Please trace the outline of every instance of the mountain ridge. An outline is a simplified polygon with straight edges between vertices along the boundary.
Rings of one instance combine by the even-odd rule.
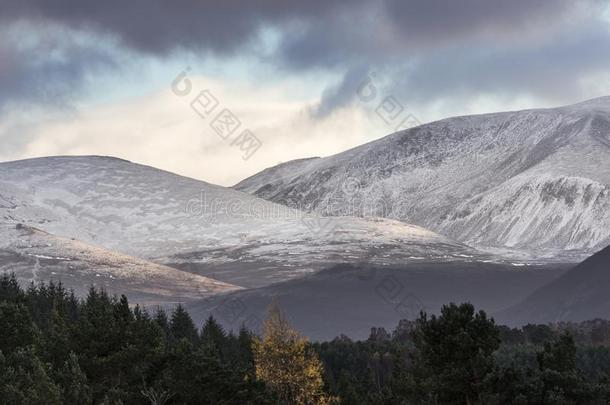
[[[548,109],[537,109],[449,118],[399,132],[329,157],[297,162],[294,166],[286,165],[269,168],[238,183],[235,188],[269,200],[293,206],[306,207],[318,212],[327,212],[329,200],[337,200],[337,207],[348,202],[334,191],[351,183],[359,200],[388,201],[390,208],[374,214],[420,225],[476,247],[550,248],[558,250],[580,250],[582,259],[610,240],[610,170],[610,96],[570,106]],[[483,207],[479,203],[487,198],[488,205]],[[525,233],[530,228],[536,228],[535,233]],[[532,218],[538,218],[540,223],[532,223]],[[497,216],[503,218],[501,223],[496,223]],[[329,214],[342,215],[336,211]]]

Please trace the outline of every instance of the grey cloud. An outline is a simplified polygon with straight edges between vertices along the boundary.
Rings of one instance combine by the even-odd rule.
[[[393,88],[387,91],[398,92],[403,100],[413,103],[425,103],[435,99],[452,98],[456,99],[476,96],[481,94],[510,96],[529,95],[552,101],[569,103],[592,96],[581,93],[580,80],[591,75],[607,72],[610,65],[610,54],[600,51],[610,46],[610,33],[606,27],[593,25],[587,30],[576,34],[571,32],[561,36],[551,43],[529,47],[480,49],[465,47],[431,53],[420,59],[418,63],[403,70],[399,69],[389,73],[393,78]]]
[[[76,41],[72,34],[61,29],[39,26],[40,32],[33,34],[27,31],[30,27],[26,26],[18,29],[14,27],[4,27],[0,32],[0,96],[0,110],[11,104],[17,104],[24,101],[56,107],[69,104],[71,95],[79,88],[86,75],[94,73],[100,69],[108,69],[116,66],[113,56],[106,50]]]
[[[600,0],[584,0],[577,2],[569,0],[460,0],[377,0],[373,1],[315,0],[306,2],[297,0],[269,0],[249,1],[227,0],[178,0],[174,1],[154,0],[119,1],[25,0],[20,1],[0,0],[0,20],[11,21],[19,18],[56,22],[72,28],[108,33],[115,36],[128,46],[139,51],[162,54],[181,48],[228,53],[241,49],[255,39],[261,26],[273,26],[282,30],[285,36],[284,56],[305,62],[320,62],[320,58],[332,57],[329,47],[339,54],[363,52],[363,48],[380,47],[390,50],[404,44],[427,43],[432,41],[449,40],[479,32],[492,33],[496,31],[522,33],[524,28],[549,24],[552,20],[575,15],[580,9],[591,8],[606,1]],[[305,23],[304,30],[299,23]]]
[[[118,43],[123,51],[150,55],[163,57],[174,51],[183,49],[226,56],[243,49],[257,40],[260,27],[272,25],[289,31],[293,23],[308,20],[315,21],[326,13],[347,6],[344,2],[337,0],[318,0],[306,2],[291,0],[265,0],[256,2],[231,0],[179,0],[175,1],[149,0],[117,1],[25,0],[17,2],[10,0],[0,0],[0,26],[5,29],[25,21],[34,34],[44,37],[46,26],[61,27],[76,36],[88,35],[99,36],[99,44]],[[69,40],[64,43],[47,48],[41,46],[37,49],[23,49],[10,38],[0,35],[0,85],[2,89],[0,96],[0,109],[8,102],[30,101],[56,104],[69,96],[81,83],[84,76],[98,67],[108,67],[116,64],[111,55],[95,44],[90,44],[88,48],[71,44]],[[50,54],[58,48],[64,56],[59,60]],[[35,59],[42,59],[41,63],[30,63]]]
[[[0,0],[0,19],[9,20],[20,18],[55,22],[80,30],[89,30],[114,35],[126,45],[139,51],[157,54],[164,54],[176,49],[211,50],[218,53],[230,53],[250,42],[257,34],[260,27],[264,24],[282,24],[304,19],[315,19],[329,12],[354,5],[338,0],[315,1],[277,0],[248,1],[228,0],[181,0],[173,1],[155,0],[109,1],[35,0],[25,0],[18,2],[7,0]]]
[[[301,69],[322,67],[333,68],[343,64],[380,63],[408,57],[428,50],[476,43],[485,46],[503,40],[511,46],[528,43],[540,36],[550,40],[567,25],[580,23],[584,27],[598,14],[603,5],[608,5],[608,0],[584,0],[577,2],[569,0],[460,0],[380,0],[373,3],[347,9],[340,15],[330,13],[310,22],[305,30],[284,35],[279,51],[282,62],[292,69]]]
[[[584,1],[562,0],[462,0],[458,1],[446,0],[408,1],[400,0],[385,0],[388,16],[407,41],[420,41],[424,43],[439,41],[453,40],[482,33],[493,36],[509,35],[516,38],[529,30],[548,29],[554,22],[572,20],[584,13],[592,13],[606,1],[592,0]]]
[[[311,117],[318,119],[322,119],[327,117],[334,111],[350,104],[356,97],[357,91],[361,84],[366,80],[368,72],[368,67],[364,65],[360,65],[350,69],[346,72],[341,81],[337,85],[327,88],[324,92],[320,101],[311,111]]]
[[[411,1],[385,0],[388,22],[398,33],[390,30],[394,36],[388,39],[387,30],[382,33],[367,31],[355,23],[350,26],[334,23],[326,33],[314,25],[310,34],[295,38],[287,38],[282,49],[284,60],[302,69],[314,67],[339,68],[350,70],[350,66],[361,66],[366,63],[375,70],[386,73],[385,78],[390,83],[384,93],[397,95],[406,103],[424,105],[443,99],[459,103],[485,94],[507,98],[527,95],[550,102],[570,102],[592,96],[582,92],[581,81],[589,75],[606,71],[610,61],[607,53],[602,51],[610,46],[608,24],[596,18],[602,5],[608,5],[607,1],[511,1],[467,0],[457,2],[449,0]],[[315,116],[322,119],[346,104],[345,94],[350,94],[344,87],[331,86],[324,91]]]
[[[378,71],[404,65],[410,66],[392,76],[395,92],[409,93],[414,100],[435,97],[441,92],[527,91],[531,93],[550,94],[557,86],[561,74],[544,74],[557,68],[549,60],[564,68],[565,77],[576,76],[598,69],[605,57],[593,54],[607,49],[610,41],[602,35],[595,37],[595,44],[583,42],[573,46],[553,37],[568,29],[577,36],[587,35],[596,24],[594,14],[608,0],[460,0],[353,0],[315,0],[311,1],[285,0],[240,1],[236,0],[181,0],[83,1],[61,0],[0,0],[0,25],[19,20],[57,24],[76,30],[107,35],[131,51],[161,56],[183,49],[225,56],[240,54],[258,41],[261,28],[270,27],[280,32],[280,43],[272,61],[290,72],[319,68],[346,73],[342,82],[327,89],[312,114],[318,118],[325,118],[335,109],[349,104],[353,85],[363,66],[369,66]],[[13,67],[0,68],[0,84],[9,89],[5,94],[22,96],[45,87],[41,93],[54,96],[70,90],[90,68],[110,63],[95,49],[72,49],[64,61],[33,67],[22,57],[13,57]],[[541,53],[531,44],[540,41]],[[575,54],[581,55],[581,60],[573,60]]]

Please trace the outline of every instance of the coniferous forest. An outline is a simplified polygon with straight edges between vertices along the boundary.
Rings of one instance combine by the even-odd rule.
[[[519,329],[498,326],[482,311],[478,311],[470,304],[447,304],[438,316],[421,313],[417,320],[401,322],[392,333],[374,327],[367,341],[353,341],[342,335],[329,342],[309,342],[292,328],[277,304],[271,306],[260,336],[246,330],[226,331],[211,317],[202,325],[195,325],[187,311],[179,304],[169,313],[160,309],[150,312],[136,305],[132,307],[126,297],[111,297],[105,292],[92,288],[83,300],[57,283],[41,284],[22,288],[13,276],[4,275],[0,280],[0,401],[5,404],[608,404],[610,400],[610,321],[596,320],[577,324],[529,325]]]

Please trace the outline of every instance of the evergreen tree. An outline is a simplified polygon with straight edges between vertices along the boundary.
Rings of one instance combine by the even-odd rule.
[[[0,404],[58,404],[134,404],[163,403],[204,404],[316,404],[332,402],[325,392],[330,392],[348,405],[373,404],[535,404],[548,405],[563,404],[594,405],[610,403],[610,349],[604,344],[609,322],[601,320],[553,325],[530,325],[522,329],[497,328],[482,312],[476,313],[470,304],[445,306],[438,317],[424,314],[415,322],[401,322],[392,334],[376,328],[371,338],[364,341],[353,341],[343,335],[329,342],[310,344],[291,327],[276,305],[272,306],[261,339],[242,327],[237,335],[227,333],[212,317],[206,321],[199,335],[188,313],[180,306],[173,312],[171,322],[161,310],[153,317],[137,305],[132,310],[126,297],[109,297],[105,291],[92,288],[83,302],[57,284],[33,284],[24,292],[14,277],[4,275],[0,282]],[[504,340],[498,349],[498,335]]]
[[[9,275],[5,273],[0,278],[0,302],[15,303],[25,303],[25,296],[18,282],[14,273]]]
[[[228,347],[228,341],[227,334],[219,323],[211,316],[210,316],[203,325],[201,332],[200,340],[201,344],[218,353],[221,358],[226,354]]]
[[[166,342],[168,342],[172,340],[169,320],[167,314],[163,308],[158,307],[154,316],[154,321],[160,328],[163,332]]]
[[[236,339],[236,349],[234,355],[234,359],[235,367],[243,371],[248,378],[256,378],[253,348],[254,336],[250,331],[249,332],[243,324]]]
[[[44,354],[45,352],[44,359],[57,367],[61,366],[70,353],[71,342],[70,341],[70,333],[67,321],[55,308],[52,312],[50,326],[43,336]]]
[[[543,391],[542,396],[544,404],[580,404],[589,403],[594,397],[593,389],[584,379],[582,375],[576,368],[576,355],[577,349],[573,337],[568,333],[564,333],[556,342],[545,342],[543,351],[538,354],[538,361],[543,383]]]
[[[429,316],[422,312],[416,323],[414,334],[415,351],[413,356],[415,392],[417,398],[422,401],[437,401],[444,404],[468,404],[481,403],[485,380],[493,370],[494,362],[492,354],[499,346],[498,330],[495,325],[493,319],[488,319],[483,311],[475,313],[474,306],[468,303],[459,305],[452,304],[442,307],[440,316]]]
[[[0,351],[6,353],[10,353],[14,351],[18,348],[29,346],[37,342],[39,335],[36,326],[33,324],[30,313],[26,307],[22,304],[18,304],[5,302],[0,302]]]
[[[49,371],[37,356],[33,347],[27,348],[19,348],[14,352],[5,356],[1,351],[0,354],[0,394],[0,400],[7,404],[58,405],[61,403],[60,396],[60,389],[52,380],[49,375]]]
[[[62,392],[61,395],[63,404],[70,405],[92,404],[91,390],[88,384],[86,375],[81,369],[77,357],[74,353],[70,353],[62,368],[58,374],[58,378]]]
[[[193,345],[196,345],[198,341],[198,332],[191,317],[180,303],[175,309],[172,314],[170,325],[171,336],[178,341],[184,339]]]
[[[219,404],[232,404],[236,405],[249,404],[271,404],[270,397],[266,392],[263,386],[255,382],[247,380],[226,365],[222,363],[218,357],[205,348],[196,348],[184,338],[172,348],[165,368],[164,377],[161,385],[165,391],[171,393],[173,401],[177,403],[214,405]]]

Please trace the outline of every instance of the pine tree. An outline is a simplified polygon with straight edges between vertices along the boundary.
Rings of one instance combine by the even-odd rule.
[[[169,342],[171,339],[171,334],[169,320],[167,314],[163,308],[158,307],[154,317],[154,321],[160,328],[163,332],[166,342]]]
[[[39,337],[38,331],[31,318],[30,313],[26,307],[22,304],[17,304],[4,302],[0,302],[0,351],[7,353],[13,352],[18,348],[35,344]]]
[[[542,396],[544,403],[555,404],[575,404],[588,403],[594,396],[591,384],[588,383],[576,367],[576,355],[577,349],[573,337],[568,333],[564,333],[559,339],[553,342],[545,342],[543,351],[539,353],[537,357],[541,374],[541,378],[543,383],[543,391]]]
[[[118,327],[119,327],[123,333],[134,320],[134,316],[129,306],[128,300],[125,295],[121,295],[119,300],[114,306],[114,316]]]
[[[19,284],[14,273],[13,272],[10,276],[5,273],[0,278],[0,302],[19,303],[24,303],[25,299],[24,293]]]
[[[60,366],[68,356],[70,351],[70,336],[66,319],[61,313],[54,309],[51,315],[52,317],[50,327],[43,336],[44,350],[47,355],[43,358],[55,366]]]
[[[227,335],[221,325],[211,316],[206,321],[201,330],[200,342],[210,350],[214,351],[222,359],[227,351],[228,347]]]
[[[62,404],[75,405],[88,404],[92,403],[91,390],[88,384],[86,375],[81,369],[79,365],[77,356],[73,353],[70,353],[61,370],[58,376],[62,390]]]
[[[47,367],[37,356],[33,347],[21,348],[16,351],[5,356],[0,352],[0,392],[0,399],[2,403],[13,404],[52,405],[61,403],[60,398],[60,389],[52,380],[49,376],[49,371]]]
[[[170,331],[173,338],[178,341],[183,339],[196,346],[198,339],[198,333],[191,317],[180,303],[173,312],[170,324]]]
[[[317,356],[310,348],[306,339],[290,326],[287,320],[280,310],[275,301],[269,308],[267,317],[264,323],[262,339],[255,339],[253,348],[257,378],[265,383],[277,396],[280,402],[301,405],[325,404],[331,402],[323,390],[323,367]]]
[[[474,306],[468,303],[459,305],[453,304],[442,306],[440,317],[433,315],[429,318],[426,313],[422,313],[417,321],[414,336],[415,351],[413,356],[415,391],[420,401],[437,401],[444,404],[480,404],[485,381],[494,367],[493,353],[500,345],[498,331],[493,320],[488,318],[484,312],[475,313]]]

